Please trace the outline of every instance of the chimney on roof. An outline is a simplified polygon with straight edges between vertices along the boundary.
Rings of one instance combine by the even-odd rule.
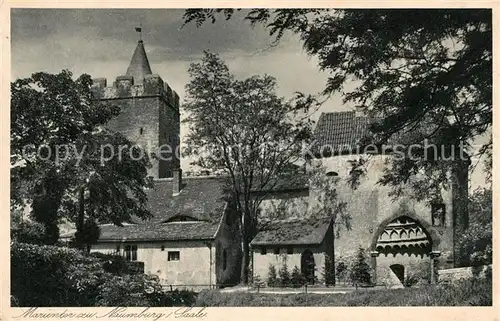
[[[179,194],[182,188],[182,170],[181,168],[177,168],[173,170],[173,196],[175,196]]]

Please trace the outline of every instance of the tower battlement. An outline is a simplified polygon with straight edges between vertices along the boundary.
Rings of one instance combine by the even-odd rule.
[[[93,79],[92,92],[95,98],[101,100],[124,99],[131,98],[156,96],[160,97],[176,110],[179,111],[179,96],[158,74],[149,74],[144,76],[143,81],[136,84],[133,76],[126,75],[122,76],[118,76],[111,86],[107,86],[107,78],[97,78]]]

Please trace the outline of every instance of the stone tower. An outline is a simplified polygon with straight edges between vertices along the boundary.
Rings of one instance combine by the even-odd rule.
[[[180,172],[180,129],[179,96],[159,75],[153,74],[144,47],[143,41],[139,40],[125,75],[118,76],[111,86],[107,87],[107,80],[103,78],[93,79],[93,92],[96,98],[100,99],[105,104],[112,104],[120,107],[121,113],[109,122],[108,127],[125,135],[130,140],[142,146],[148,154],[154,153],[157,157],[150,158],[153,165],[148,174],[154,178],[162,178],[171,177]]]

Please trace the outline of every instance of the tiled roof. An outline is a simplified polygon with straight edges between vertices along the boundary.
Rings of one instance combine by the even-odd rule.
[[[101,233],[99,242],[114,241],[147,241],[164,240],[168,241],[183,240],[197,240],[214,239],[218,228],[218,222],[198,222],[179,222],[152,224],[153,223],[141,224],[137,224],[125,225],[121,227],[113,225],[100,225]],[[74,231],[61,235],[61,238],[69,238],[73,236]]]
[[[346,112],[341,112],[323,113],[321,114],[314,132],[314,136],[315,142],[312,148],[313,154],[322,153],[324,155],[329,153],[334,154],[338,154],[354,150],[364,137],[369,134],[369,127],[370,123],[368,117],[356,117],[354,110]]]
[[[194,218],[194,219],[213,222],[218,222],[223,212],[226,205],[226,195],[225,190],[226,182],[224,178],[210,177],[188,177],[182,179],[182,189],[178,195],[173,196],[173,180],[161,180],[155,181],[153,188],[147,192],[148,198],[148,207],[154,217],[149,222],[163,222],[180,215]],[[140,223],[137,219],[133,222]]]
[[[148,207],[154,217],[144,222],[136,217],[131,221],[137,224],[126,225],[122,227],[111,225],[101,225],[101,232],[100,241],[125,239],[132,240],[173,240],[204,239],[213,238],[226,208],[225,188],[226,184],[224,178],[210,177],[189,177],[182,180],[182,189],[178,195],[173,196],[173,180],[158,180],[154,182],[154,187],[147,191],[148,199]],[[178,216],[185,216],[199,221],[189,222],[181,222],[163,223]],[[60,236],[64,238],[70,238],[73,232]]]
[[[251,242],[251,246],[260,245],[282,245],[321,244],[325,236],[330,224],[330,218],[319,219],[308,218],[308,219],[272,221],[260,230]]]
[[[363,152],[362,147],[371,143],[374,136],[370,131],[370,125],[376,121],[382,120],[378,118],[369,118],[365,116],[356,116],[356,111],[349,111],[345,112],[334,112],[321,114],[314,132],[314,142],[311,148],[311,152],[317,157],[327,157],[344,153],[354,152],[358,152],[357,148],[360,147],[359,152]],[[436,130],[436,125],[431,121],[423,118],[417,126],[410,126],[410,128],[401,130],[391,135],[385,143],[385,147],[392,147],[396,144],[403,145],[413,144],[421,141]],[[373,152],[373,148],[369,151]]]

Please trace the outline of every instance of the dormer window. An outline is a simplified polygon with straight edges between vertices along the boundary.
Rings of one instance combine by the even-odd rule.
[[[144,130],[143,130],[142,126],[139,131],[139,134],[142,135],[143,135]]]
[[[326,174],[326,176],[331,177],[335,177],[339,175],[337,172],[333,171],[328,171]]]

